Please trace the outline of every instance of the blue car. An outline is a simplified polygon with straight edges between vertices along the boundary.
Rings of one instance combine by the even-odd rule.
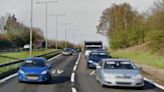
[[[41,57],[32,57],[34,58],[29,58],[24,60],[23,64],[19,67],[18,74],[18,80],[21,82],[47,82],[51,80],[51,68],[50,64],[48,64],[46,63],[46,59]]]
[[[107,52],[103,51],[93,51],[89,54],[87,62],[87,68],[96,68],[96,67],[101,59],[111,58],[110,54],[109,56]]]

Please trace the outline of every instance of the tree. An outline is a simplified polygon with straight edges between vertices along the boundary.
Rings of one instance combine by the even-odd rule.
[[[144,16],[140,14],[135,10],[127,3],[117,5],[115,4],[114,3],[112,7],[106,9],[103,13],[100,19],[100,23],[97,27],[98,33],[105,35],[110,39],[110,46],[113,48],[125,48],[136,44],[143,43],[145,38],[145,30],[143,26],[145,23],[145,18]]]

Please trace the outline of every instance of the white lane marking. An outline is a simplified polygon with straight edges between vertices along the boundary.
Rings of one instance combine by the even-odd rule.
[[[73,69],[73,71],[76,71],[77,67],[77,65],[75,65]]]
[[[7,77],[5,77],[5,78],[0,80],[0,83],[2,83],[12,78],[17,76],[17,73],[11,75]]]
[[[71,76],[71,82],[75,82],[75,73],[72,73]]]
[[[78,65],[78,61],[76,61],[75,65]]]
[[[8,80],[17,76],[19,74],[16,73],[11,75],[10,75],[0,80],[0,84]],[[48,58],[48,62],[62,55],[60,54],[56,56],[49,59]]]
[[[65,70],[57,70],[57,74],[62,74],[64,71]]]
[[[76,88],[72,87],[72,92],[77,92]]]
[[[56,73],[56,69],[54,69],[54,71],[53,69],[51,73],[54,74]]]
[[[144,77],[144,80],[148,82],[161,89],[164,90],[164,86],[161,85],[149,79]]]
[[[71,80],[72,84],[70,85],[74,85],[75,79],[75,72],[77,68],[77,66],[80,60],[81,54],[82,53],[80,53],[77,60],[76,61],[75,65],[74,65],[72,74],[71,75]],[[77,89],[74,87],[72,87],[72,92],[77,92]]]
[[[61,74],[65,71],[63,70],[58,70],[54,69],[54,71],[53,69],[51,73],[54,74]]]
[[[95,71],[93,71],[89,74],[92,75],[96,74],[95,73]]]
[[[49,62],[58,57],[62,55],[60,54],[56,56],[47,60]]]

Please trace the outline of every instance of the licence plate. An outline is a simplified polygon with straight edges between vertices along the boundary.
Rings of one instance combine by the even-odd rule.
[[[27,79],[32,80],[37,80],[39,78],[37,77],[27,77]]]

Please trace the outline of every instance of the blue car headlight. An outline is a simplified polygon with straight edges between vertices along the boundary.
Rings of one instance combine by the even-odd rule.
[[[48,70],[44,70],[41,74],[47,74]]]
[[[24,71],[20,70],[18,72],[22,74],[24,74]]]
[[[87,61],[90,63],[93,63],[93,61],[91,60]]]

